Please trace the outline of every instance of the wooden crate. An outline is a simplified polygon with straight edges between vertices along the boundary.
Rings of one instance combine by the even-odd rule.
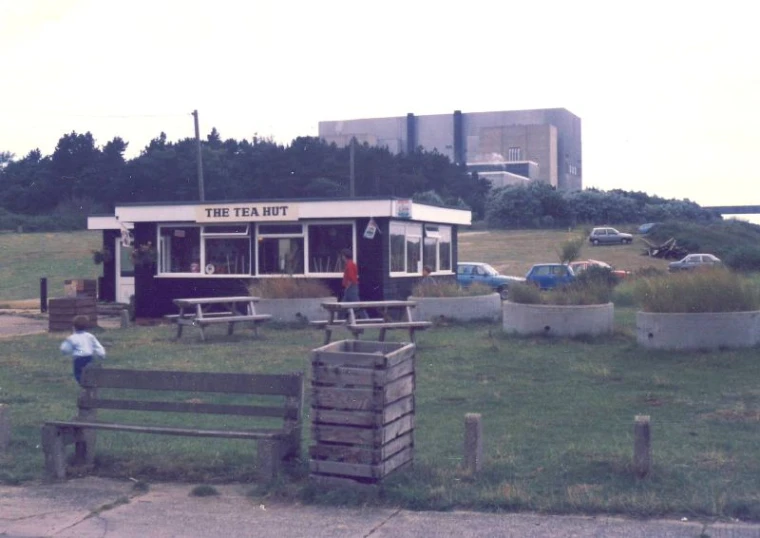
[[[311,415],[313,444],[310,448],[310,470],[312,478],[329,482],[342,481],[376,484],[391,472],[412,461],[414,441],[415,344],[345,340],[314,349],[311,354],[312,376]]]
[[[73,326],[73,318],[78,315],[82,315],[87,316],[90,322],[90,327],[96,327],[98,323],[97,310],[97,306],[95,297],[81,296],[83,297],[65,297],[48,299],[48,308],[49,331],[71,331]]]

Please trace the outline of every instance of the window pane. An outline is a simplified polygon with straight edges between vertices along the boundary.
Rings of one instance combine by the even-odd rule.
[[[120,272],[120,276],[125,277],[134,276],[134,263],[132,257],[130,248],[119,245],[118,249],[119,253]]]
[[[162,262],[161,267],[161,272],[175,272],[191,273],[191,263],[200,264],[200,227],[178,226],[160,227],[161,240],[159,243],[160,247],[163,251],[158,253]]]
[[[304,274],[304,242],[303,238],[263,238],[258,241],[258,274]]]
[[[406,262],[407,260],[406,269],[407,273],[421,273],[421,238],[418,236],[406,236]]]
[[[441,226],[439,230],[440,235],[439,244],[439,270],[444,271],[452,269],[451,258],[451,228],[447,226]]]
[[[250,274],[249,266],[250,244],[247,238],[234,239],[228,238],[223,239],[205,239],[205,258],[204,269],[207,274]]]
[[[429,237],[424,238],[423,259],[423,265],[430,267],[434,272],[438,270],[437,263],[438,242],[437,239]]]
[[[343,261],[340,254],[342,249],[346,248],[353,249],[353,227],[349,224],[336,224],[318,225],[310,224],[308,228],[309,273],[337,273],[343,271]]]
[[[400,232],[396,229],[394,232],[394,227],[391,227],[390,246],[390,258],[391,272],[401,272],[405,271],[405,238],[403,232],[403,227]]]
[[[224,225],[204,226],[203,233],[206,234],[230,234],[243,235],[248,233],[248,225],[244,224],[242,225]]]
[[[294,225],[286,224],[260,224],[258,227],[258,231],[259,235],[299,235],[303,233],[302,225],[298,224]]]

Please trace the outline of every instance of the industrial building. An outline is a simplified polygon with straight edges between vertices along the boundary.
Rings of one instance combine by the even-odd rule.
[[[436,151],[448,157],[454,163],[466,165],[469,171],[477,171],[480,176],[490,179],[494,187],[531,181],[543,181],[561,190],[582,190],[581,119],[564,108],[530,110],[464,113],[456,110],[453,114],[417,115],[410,113],[405,116],[319,122],[319,137],[329,143],[334,143],[340,147],[347,146],[354,137],[358,143],[366,143],[371,146],[386,147],[393,153],[411,152],[420,147],[428,151]]]

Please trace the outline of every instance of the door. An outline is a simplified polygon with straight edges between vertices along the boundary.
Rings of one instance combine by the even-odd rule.
[[[128,304],[132,295],[134,295],[135,288],[134,273],[134,266],[131,255],[132,248],[123,246],[120,238],[116,238],[114,247],[115,257],[115,278],[116,302]]]

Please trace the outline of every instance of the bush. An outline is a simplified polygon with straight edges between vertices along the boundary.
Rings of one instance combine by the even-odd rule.
[[[585,242],[585,237],[579,237],[575,239],[568,240],[562,243],[557,251],[557,254],[559,258],[559,262],[564,264],[572,262],[579,258]]]
[[[635,295],[635,288],[636,280],[630,279],[616,286],[612,292],[611,299],[616,306],[625,307],[631,307],[636,304]]]
[[[729,267],[736,270],[747,271],[756,271],[760,270],[760,247],[755,246],[743,245],[732,250],[723,258],[723,262]]]
[[[584,305],[605,304],[611,301],[612,286],[605,280],[597,277],[578,280],[568,285],[549,291],[543,292],[531,284],[515,284],[510,287],[509,296],[510,301],[523,304],[568,305]]]
[[[332,296],[333,294],[329,287],[323,282],[319,280],[283,277],[284,278],[272,278],[259,280],[251,284],[248,288],[249,293],[254,296],[271,299],[302,298],[319,298]]]
[[[634,298],[644,311],[660,313],[684,313],[750,311],[760,309],[760,290],[756,284],[745,278],[725,269],[711,269],[640,279],[635,283]]]
[[[412,289],[412,296],[419,297],[463,297],[488,295],[496,292],[492,288],[480,283],[475,283],[467,287],[461,287],[455,282],[450,281],[431,284],[419,284]]]

